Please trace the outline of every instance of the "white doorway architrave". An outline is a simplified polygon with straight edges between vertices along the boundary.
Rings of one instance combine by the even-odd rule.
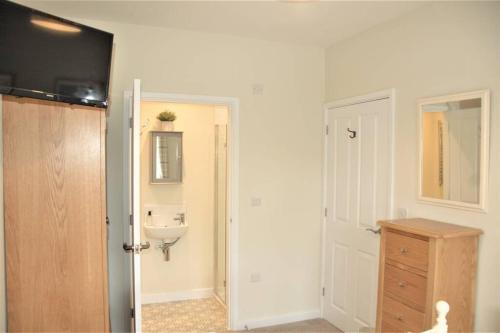
[[[224,97],[197,95],[166,93],[141,92],[141,101],[150,101],[195,104],[203,104],[223,106],[228,108],[228,153],[227,174],[228,184],[227,188],[228,194],[227,216],[229,217],[227,221],[229,232],[227,235],[227,252],[228,256],[227,281],[228,305],[227,303],[228,314],[228,329],[233,330],[237,330],[238,316],[238,275],[239,259],[238,254],[239,240],[238,236],[239,216],[239,199],[238,195],[239,191],[239,99],[232,97]],[[123,160],[124,170],[128,170],[128,166],[129,160],[125,153],[129,149],[128,130],[130,123],[129,115],[131,110],[132,100],[132,91],[124,91],[124,114],[123,118],[124,140],[124,158]],[[128,173],[123,172],[124,184],[129,184]],[[127,206],[125,207],[124,216],[129,214]],[[129,200],[128,196],[123,200]]]
[[[326,231],[328,218],[326,213],[327,201],[327,194],[328,142],[327,128],[328,122],[328,114],[330,110],[343,107],[382,100],[389,100],[388,124],[387,124],[389,139],[388,155],[389,177],[389,184],[387,204],[388,219],[393,218],[394,210],[393,204],[394,182],[394,152],[395,128],[394,124],[395,112],[395,89],[388,89],[367,94],[338,100],[324,104],[324,130],[323,155],[323,179],[322,208],[324,211],[322,224],[321,249],[321,274],[320,301],[321,317],[325,318],[325,297],[326,273],[327,248],[326,239]]]

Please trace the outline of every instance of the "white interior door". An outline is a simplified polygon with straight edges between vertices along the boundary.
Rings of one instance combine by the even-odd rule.
[[[357,332],[362,327],[375,327],[378,277],[379,235],[366,229],[377,229],[376,220],[389,218],[391,210],[391,127],[389,122],[392,118],[389,98],[382,99],[329,109],[326,116],[328,131],[326,143],[326,206],[327,212],[325,222],[325,264],[323,314],[326,319],[345,332]]]
[[[133,96],[132,119],[131,123],[132,133],[132,177],[131,181],[132,187],[132,228],[134,249],[133,252],[133,275],[134,315],[134,328],[135,332],[141,332],[141,306],[142,302],[141,291],[141,260],[140,256],[141,248],[141,230],[140,197],[141,192],[140,189],[140,127],[141,89],[141,80],[135,79],[133,83]]]
[[[140,254],[143,249],[149,248],[149,243],[141,244],[140,184],[140,129],[141,85],[140,80],[135,79],[133,83],[133,91],[130,103],[130,113],[125,119],[126,129],[125,133],[126,141],[126,147],[124,152],[127,163],[126,177],[124,184],[126,195],[125,202],[127,207],[125,213],[127,216],[126,221],[124,250],[132,255],[130,259],[131,264],[130,271],[131,276],[130,281],[130,288],[132,315],[132,325],[134,332],[141,332],[141,261]]]

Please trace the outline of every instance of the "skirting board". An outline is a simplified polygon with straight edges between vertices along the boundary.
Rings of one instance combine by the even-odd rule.
[[[297,312],[259,319],[254,319],[248,320],[238,323],[236,329],[238,330],[251,329],[284,324],[313,319],[320,318],[320,311],[318,308],[317,310],[313,310],[301,312]]]
[[[184,291],[163,293],[155,294],[142,294],[142,304],[146,304],[161,303],[175,301],[194,299],[207,298],[211,297],[215,294],[212,288],[205,288],[203,289],[196,289]]]

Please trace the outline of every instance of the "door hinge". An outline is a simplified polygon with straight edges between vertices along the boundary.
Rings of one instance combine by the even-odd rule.
[[[135,309],[133,308],[130,309],[130,314],[131,318],[135,318]]]
[[[322,296],[325,296],[325,289],[323,286],[322,291]]]
[[[133,118],[131,118],[133,117],[129,118],[129,127],[132,128],[133,128]]]
[[[108,216],[107,215],[105,221],[108,226],[110,224],[110,220]]]
[[[226,280],[223,281],[223,286],[226,287]]]
[[[328,211],[326,207],[324,210],[324,216],[327,217],[328,215]]]
[[[326,135],[330,134],[329,133],[329,127],[330,126],[326,125]]]
[[[130,213],[129,218],[130,225],[133,225],[133,215],[131,214]]]

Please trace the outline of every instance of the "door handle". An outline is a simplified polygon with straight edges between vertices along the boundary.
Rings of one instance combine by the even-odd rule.
[[[144,242],[146,243],[141,243],[138,245],[133,245],[125,243],[123,243],[123,248],[125,252],[129,252],[133,251],[138,254],[139,253],[143,250],[145,249],[149,249],[150,247],[150,242],[148,241]]]
[[[125,252],[128,252],[133,251],[134,247],[133,245],[125,243],[123,243],[123,248]]]
[[[149,249],[150,247],[150,243],[151,242],[147,241],[144,243],[140,243],[139,247],[140,251],[141,251],[145,249]]]
[[[364,229],[367,231],[369,231],[375,234],[381,234],[381,228],[377,229],[369,228]]]

